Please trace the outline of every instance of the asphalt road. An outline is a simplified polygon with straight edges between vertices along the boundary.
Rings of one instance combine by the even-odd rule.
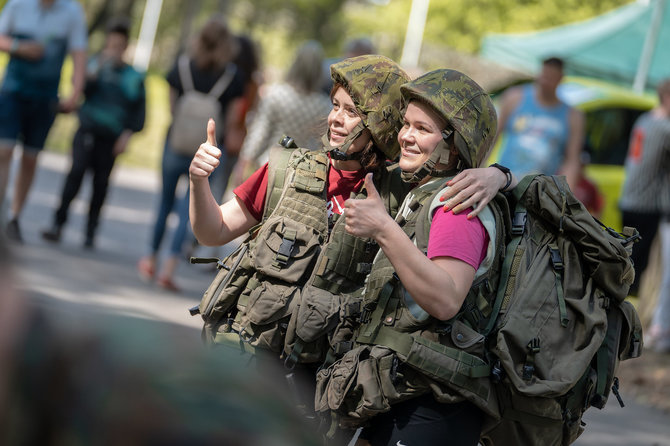
[[[54,245],[41,240],[38,232],[50,224],[69,161],[67,157],[46,152],[42,154],[34,185],[21,221],[25,244],[14,248],[20,287],[30,300],[66,325],[78,324],[94,313],[114,314],[149,320],[182,330],[186,342],[199,343],[200,318],[190,316],[187,309],[196,304],[214,274],[202,267],[181,262],[175,279],[182,289],[180,293],[166,291],[139,278],[135,268],[138,259],[148,251],[152,222],[157,205],[160,178],[158,173],[145,169],[115,168],[95,248],[87,251],[82,247],[90,185],[87,180],[72,206],[69,221],[60,244]],[[625,382],[622,382],[626,408],[619,408],[615,398],[611,399],[604,410],[591,409],[585,416],[586,431],[576,444],[580,446],[670,446],[670,415],[638,404],[630,397],[625,398]],[[198,254],[210,256],[211,250],[200,249]],[[171,233],[168,229],[164,247],[168,246]],[[170,220],[171,228],[177,223]]]

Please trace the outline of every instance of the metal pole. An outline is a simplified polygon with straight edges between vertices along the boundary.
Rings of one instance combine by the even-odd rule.
[[[633,90],[638,93],[642,93],[646,87],[647,77],[651,64],[662,22],[665,6],[665,0],[656,0],[652,11],[651,24],[646,36],[642,52],[633,85]]]
[[[424,31],[427,15],[430,0],[412,0],[411,8],[404,43],[400,64],[406,67],[414,67],[418,66],[419,57],[421,49]]]
[[[140,71],[146,71],[148,68],[153,47],[157,27],[162,7],[163,0],[147,0],[144,11],[138,41],[133,60],[133,66]]]

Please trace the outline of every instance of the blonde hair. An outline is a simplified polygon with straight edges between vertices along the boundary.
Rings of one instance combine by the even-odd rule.
[[[199,69],[206,70],[216,70],[221,69],[236,56],[238,46],[235,37],[231,34],[227,25],[221,16],[214,16],[208,20],[193,40],[190,54],[196,65]]]

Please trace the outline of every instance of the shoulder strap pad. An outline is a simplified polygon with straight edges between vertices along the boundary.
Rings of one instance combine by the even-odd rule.
[[[265,206],[263,216],[263,220],[270,216],[280,199],[284,186],[289,161],[295,148],[286,148],[282,146],[272,146],[269,151],[268,172],[268,183],[266,191]]]

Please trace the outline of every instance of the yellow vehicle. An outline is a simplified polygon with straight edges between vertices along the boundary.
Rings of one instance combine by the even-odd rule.
[[[558,96],[568,104],[583,111],[586,117],[586,134],[584,150],[590,154],[590,163],[586,168],[586,175],[596,183],[604,197],[605,201],[601,219],[603,223],[618,230],[622,229],[621,218],[618,203],[624,178],[624,166],[632,126],[639,115],[655,106],[658,100],[654,94],[636,94],[631,90],[608,82],[587,78],[566,76],[557,91]],[[498,144],[490,158],[497,159]]]

